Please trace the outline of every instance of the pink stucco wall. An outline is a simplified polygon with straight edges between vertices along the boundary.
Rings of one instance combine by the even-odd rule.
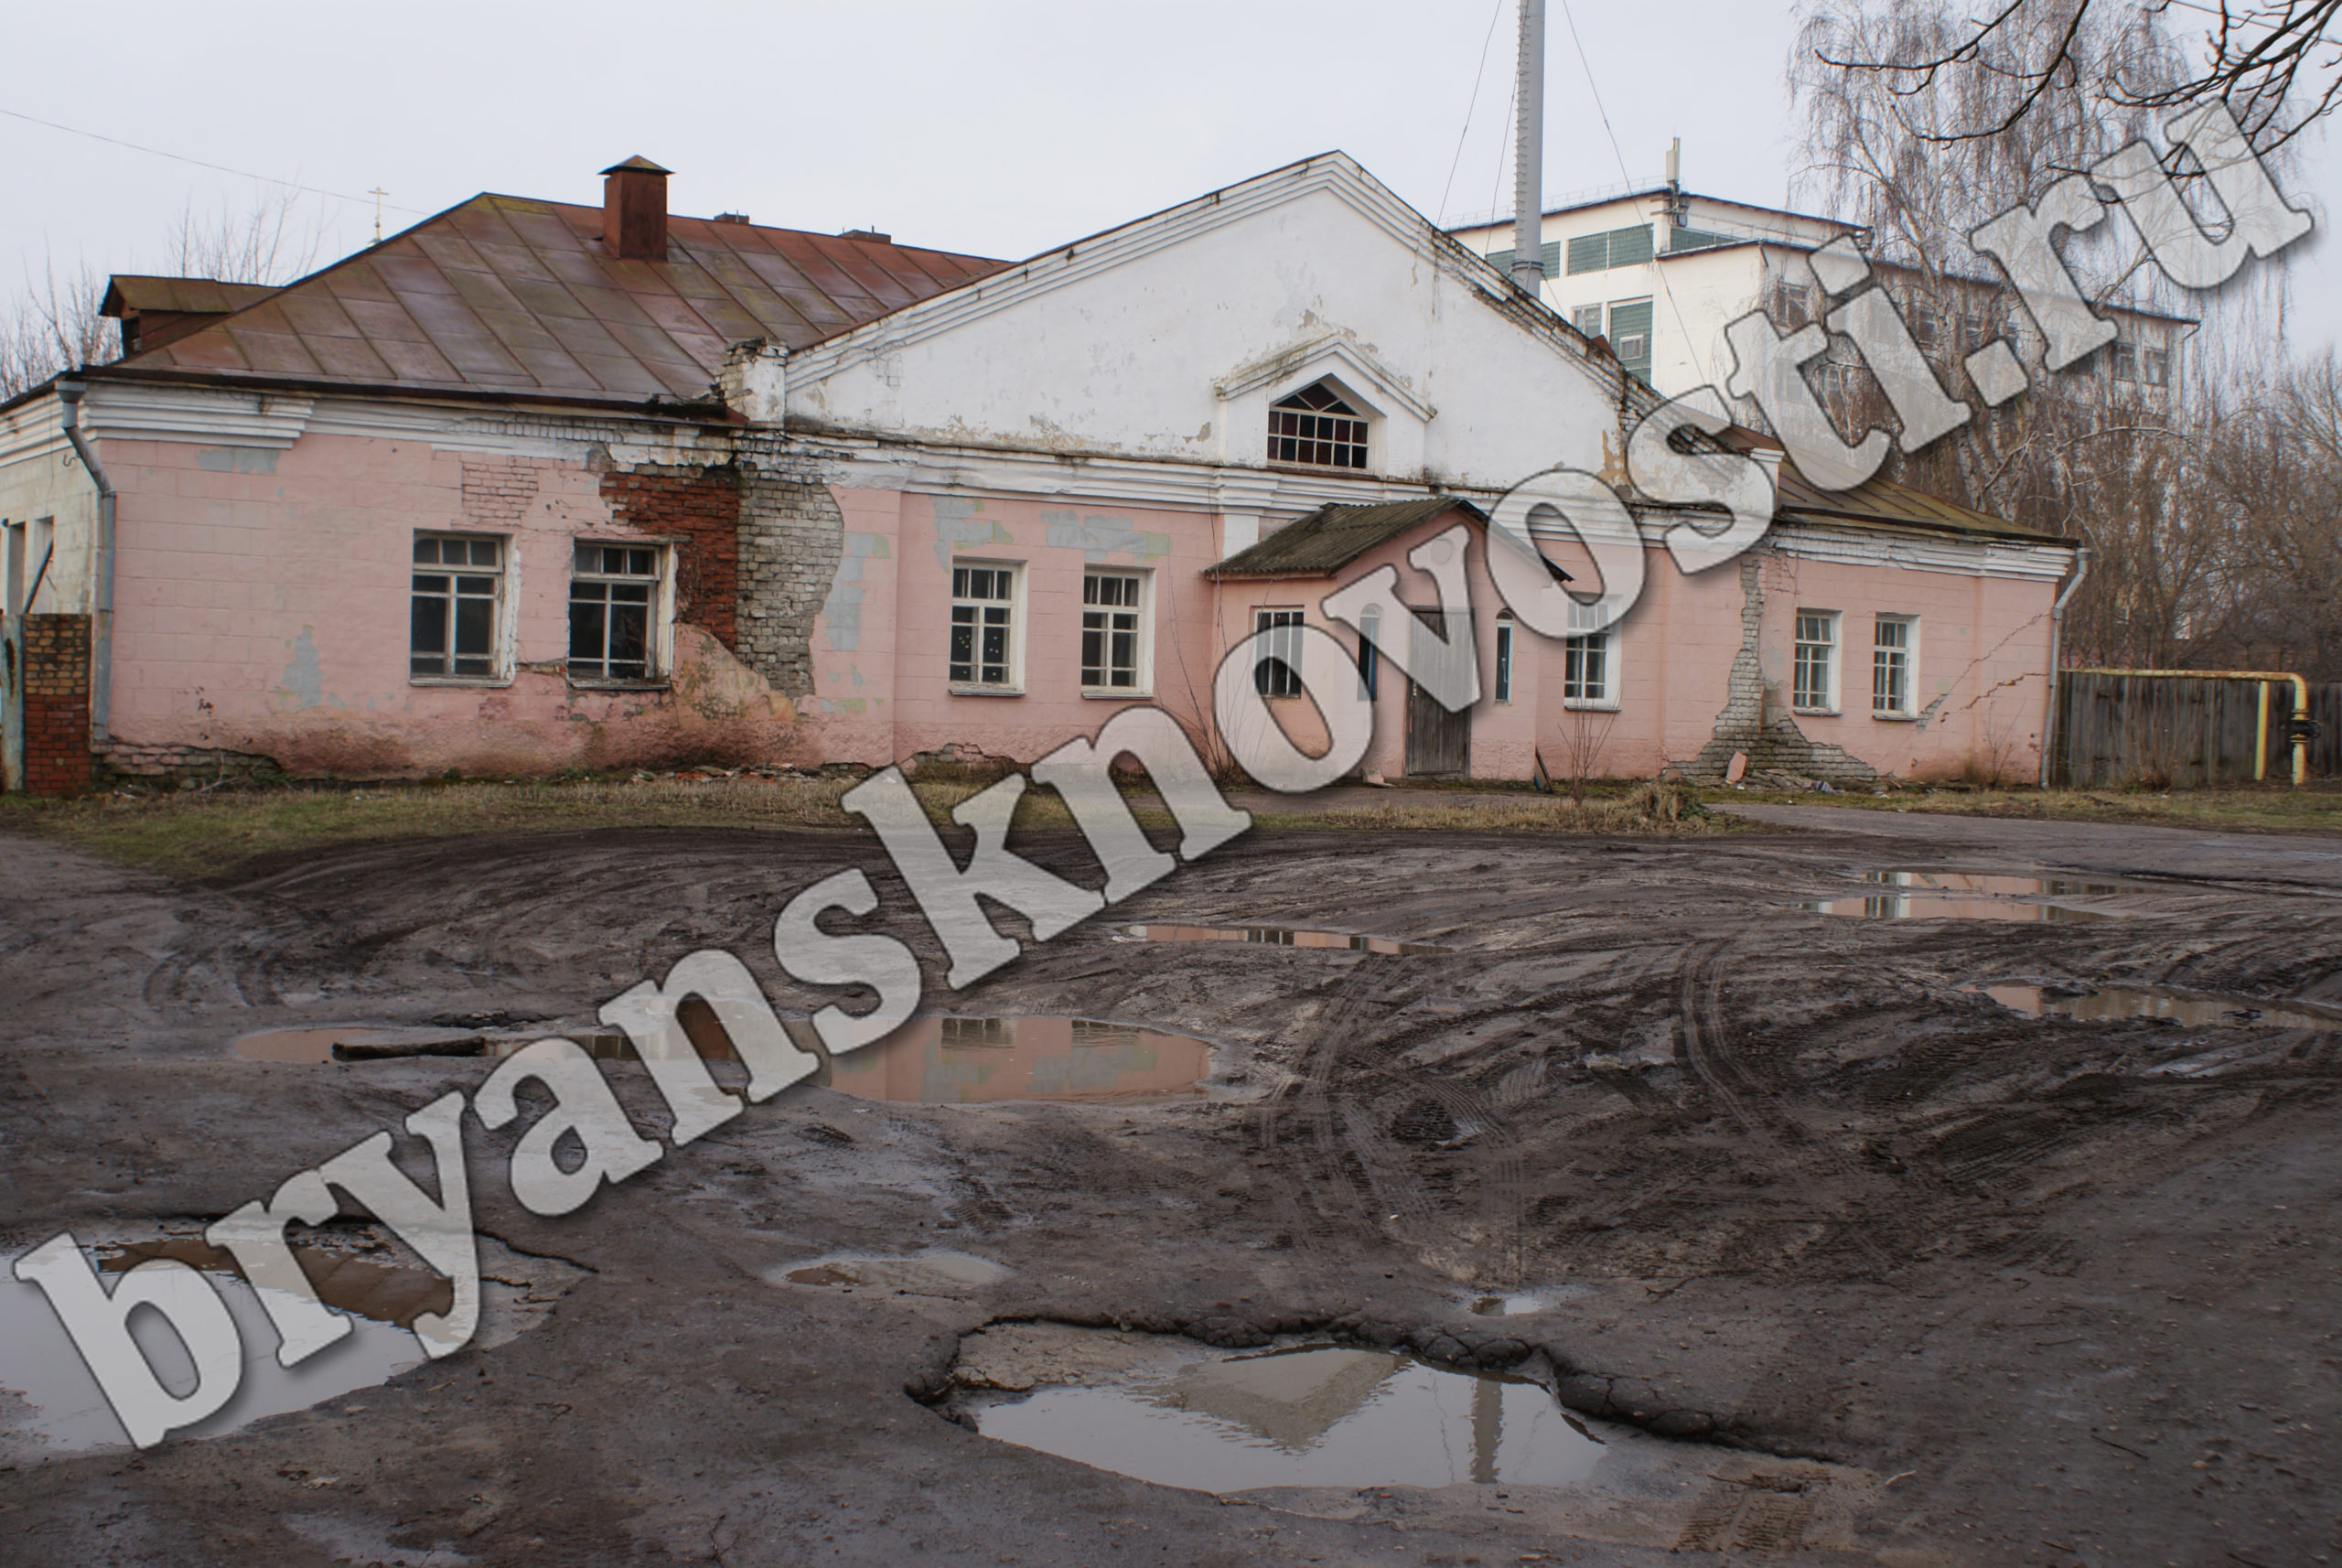
[[[687,625],[674,629],[672,690],[614,693],[573,689],[564,676],[571,551],[576,539],[640,537],[613,523],[596,473],[580,462],[436,450],[422,442],[307,434],[283,450],[110,438],[101,454],[119,493],[112,732],[138,756],[175,747],[263,753],[295,772],[365,775],[552,770],[567,766],[609,767],[715,754],[768,755],[787,746],[794,714],[713,638]],[[409,680],[410,575],[417,530],[497,534],[507,541],[510,678],[489,685],[426,685]]]
[[[843,564],[814,633],[815,693],[806,716],[826,757],[879,764],[953,746],[1026,762],[1101,727],[1121,705],[1149,699],[1189,720],[1208,706],[1213,656],[1211,586],[1200,575],[1217,555],[1218,521],[1208,513],[1050,500],[967,498],[888,490],[838,489],[845,532]],[[1015,695],[954,693],[947,675],[953,564],[1015,566],[1021,574],[1017,614],[1023,679]],[[1138,693],[1085,697],[1080,682],[1083,576],[1091,567],[1135,571],[1147,577],[1150,684]]]
[[[1749,558],[1761,600],[1756,654],[1768,718],[1791,722],[1808,741],[1840,748],[1877,771],[1908,779],[1993,770],[2016,779],[2034,776],[2046,698],[2049,610],[2057,585],[1884,564],[1842,564],[1768,552]],[[1647,552],[1644,592],[1611,639],[1612,704],[1577,707],[1563,701],[1564,646],[1516,626],[1509,702],[1495,699],[1496,644],[1501,599],[1489,577],[1477,530],[1467,558],[1483,694],[1472,715],[1471,776],[1521,779],[1532,772],[1532,746],[1557,777],[1582,766],[1589,777],[1649,777],[1670,763],[1689,764],[1714,739],[1744,638],[1745,579],[1740,562],[1686,576],[1662,548]],[[1789,714],[1796,613],[1801,608],[1836,611],[1842,635],[1839,714]],[[1298,607],[1356,654],[1356,635],[1322,615],[1317,605],[1340,584],[1331,578],[1226,582],[1218,618],[1222,648],[1250,633],[1258,608]],[[1872,626],[1879,614],[1917,618],[1914,719],[1875,718],[1870,701]],[[1406,564],[1412,549],[1455,524],[1454,514],[1427,521],[1344,567],[1339,582],[1352,581],[1389,564],[1398,571],[1402,599],[1427,607],[1438,601],[1433,580]],[[1362,768],[1393,779],[1405,774],[1405,682],[1386,664],[1376,704],[1376,735]],[[1272,703],[1282,724],[1305,751],[1321,748],[1325,731],[1311,705],[1298,697]]]

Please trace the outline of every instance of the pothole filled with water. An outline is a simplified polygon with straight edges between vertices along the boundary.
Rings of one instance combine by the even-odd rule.
[[[1359,951],[1385,956],[1438,955],[1451,953],[1456,950],[1447,945],[1406,941],[1392,938],[1330,930],[1261,926],[1219,926],[1153,923],[1121,927],[1118,940],[1177,942],[1237,942],[1296,948]]]
[[[468,1030],[357,1023],[263,1030],[244,1035],[232,1043],[233,1053],[245,1060],[293,1064],[350,1063],[422,1058],[505,1057],[550,1034],[562,1034],[598,1059],[636,1059],[636,1054],[624,1033],[601,1029],[564,1032],[556,1028],[519,1035],[489,1036]],[[730,1059],[734,1054],[709,1009],[704,1022],[714,1030],[701,1053]],[[705,1031],[693,1028],[689,1002],[679,1011],[696,1045]]]
[[[849,1095],[887,1101],[969,1104],[1009,1101],[1155,1102],[1202,1098],[1210,1066],[1210,1044],[1201,1038],[1118,1023],[1064,1016],[1025,1015],[990,1018],[917,1017],[880,1040],[846,1056],[826,1058],[811,1081]],[[810,1046],[811,1030],[791,1031]]]
[[[1535,1383],[1433,1367],[1400,1352],[1310,1344],[1264,1352],[1225,1353],[1181,1337],[1037,1324],[994,1325],[963,1339],[949,1406],[983,1435],[1160,1485],[1221,1493],[1293,1487],[1447,1486],[1460,1484],[1572,1485],[1585,1480],[1605,1453],[1604,1445],[1570,1420],[1550,1393]]]
[[[2251,1026],[2291,1029],[2342,1030],[2342,1012],[2326,1013],[2309,1007],[2239,995],[2191,993],[2156,987],[2105,986],[2091,990],[2068,990],[2026,983],[1963,985],[1963,991],[1986,995],[2011,1010],[2034,1017],[2052,1016],[2090,1020],[2163,1019],[2196,1026]]]
[[[992,1018],[917,1017],[875,1043],[845,1056],[829,1056],[808,1020],[785,1020],[783,1026],[799,1047],[820,1057],[821,1065],[807,1081],[860,1098],[888,1101],[964,1104],[1012,1101],[1148,1103],[1203,1098],[1211,1065],[1209,1040],[1127,1024],[1068,1016],[1021,1015]],[[557,1025],[512,1036],[361,1023],[260,1031],[238,1038],[232,1048],[244,1060],[349,1065],[405,1058],[502,1058],[549,1034],[574,1040],[596,1059],[637,1061],[638,1052],[622,1031],[562,1030]],[[713,1009],[694,997],[681,1004],[676,1014],[693,1051],[708,1061],[739,1059]]]
[[[790,1284],[886,1293],[962,1297],[1011,1277],[1014,1271],[980,1256],[934,1248],[905,1258],[846,1253],[778,1268],[767,1276]]]
[[[233,1396],[209,1418],[172,1434],[172,1439],[214,1437],[260,1420],[384,1384],[429,1359],[411,1327],[417,1315],[446,1310],[453,1297],[448,1281],[369,1235],[294,1243],[294,1253],[322,1303],[349,1317],[350,1332],[287,1369],[277,1362],[278,1337],[258,1290],[243,1279],[229,1255],[191,1233],[119,1242],[88,1250],[111,1290],[131,1268],[165,1258],[199,1269],[217,1291],[237,1329],[245,1359]],[[19,1465],[62,1453],[129,1446],[129,1438],[40,1287],[14,1279],[14,1256],[0,1258],[0,1461]],[[520,1256],[486,1236],[479,1240],[481,1318],[473,1344],[490,1349],[534,1326],[586,1271],[555,1260]],[[168,1391],[182,1397],[196,1387],[195,1366],[178,1338],[152,1312],[139,1312],[129,1322],[132,1336]]]
[[[1928,870],[1880,870],[1863,873],[1863,881],[1876,891],[1802,902],[1804,909],[1837,916],[1868,919],[1964,919],[2026,923],[2083,922],[2114,918],[2121,912],[2052,901],[2100,897],[2140,890],[2120,883],[2015,875]]]

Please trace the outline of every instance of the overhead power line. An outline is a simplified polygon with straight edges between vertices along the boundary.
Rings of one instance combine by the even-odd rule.
[[[0,114],[55,130],[148,155],[338,200],[366,205],[375,199],[371,196],[357,196],[304,185],[299,182],[262,175],[148,146],[1,107]],[[422,210],[387,202],[382,205],[392,209],[419,216],[429,215]]]

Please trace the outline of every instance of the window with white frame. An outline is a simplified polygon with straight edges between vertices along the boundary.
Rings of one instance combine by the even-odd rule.
[[[505,541],[494,536],[420,534],[414,538],[411,601],[411,678],[488,681],[500,676],[500,627]]]
[[[659,546],[581,542],[575,546],[569,603],[569,678],[581,682],[642,682],[657,678],[659,617],[666,550]]]
[[[1012,565],[954,564],[949,651],[949,680],[952,685],[1012,689],[1016,685],[1015,606],[1017,569]]]
[[[1276,402],[1270,409],[1268,453],[1270,461],[1347,469],[1365,469],[1368,466],[1369,424],[1365,413],[1342,398],[1329,384],[1322,381]]]
[[[1142,606],[1145,584],[1143,575],[1093,572],[1084,574],[1080,680],[1084,691],[1134,695],[1144,689]]]
[[[1598,628],[1600,618],[1595,607],[1573,600],[1567,616],[1570,633],[1563,641],[1564,670],[1563,698],[1565,707],[1607,707],[1617,705],[1613,653],[1614,628]]]
[[[1800,609],[1796,615],[1792,706],[1799,712],[1825,713],[1835,711],[1835,678],[1838,641],[1838,613]]]
[[[1498,703],[1510,703],[1512,695],[1512,669],[1515,640],[1515,624],[1509,610],[1499,612],[1497,624],[1494,698]]]
[[[1917,635],[1917,621],[1911,617],[1880,615],[1875,621],[1874,650],[1874,713],[1885,716],[1910,716],[1914,711],[1913,698]]]
[[[1359,694],[1361,699],[1371,702],[1377,696],[1379,688],[1379,641],[1380,628],[1379,609],[1370,607],[1361,613],[1359,628]]]
[[[1296,608],[1263,608],[1256,611],[1255,633],[1270,633],[1269,642],[1255,665],[1255,689],[1263,696],[1276,697],[1296,696],[1303,691],[1301,677],[1303,610]]]

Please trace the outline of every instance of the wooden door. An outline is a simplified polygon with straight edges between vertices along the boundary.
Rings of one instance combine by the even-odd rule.
[[[1408,684],[1405,753],[1405,772],[1414,777],[1453,777],[1466,774],[1469,766],[1470,707],[1451,714],[1413,678]],[[1410,669],[1429,674],[1476,658],[1469,614],[1457,612],[1448,616],[1448,634],[1444,645],[1437,633],[1443,613],[1435,608],[1414,607],[1410,634]]]

